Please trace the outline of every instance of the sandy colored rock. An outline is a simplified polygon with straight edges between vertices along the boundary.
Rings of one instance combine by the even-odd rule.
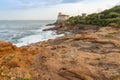
[[[87,34],[85,29],[85,33],[74,34],[68,35],[52,40],[45,41],[32,44],[18,48],[11,43],[9,42],[0,42],[0,79],[5,80],[120,80],[120,41],[118,36],[119,32],[120,31],[113,28],[108,27],[106,28],[102,28],[96,32],[90,32],[90,34],[88,30]],[[112,37],[108,36],[105,35],[112,35]],[[109,33],[106,31],[109,30]]]

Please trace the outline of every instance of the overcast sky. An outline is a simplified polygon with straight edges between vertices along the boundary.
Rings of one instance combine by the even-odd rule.
[[[0,0],[0,19],[3,20],[53,20],[57,18],[57,16],[58,12],[62,12],[69,15],[73,16],[76,15],[81,15],[79,14],[84,13],[91,14],[89,13],[99,12],[105,9],[111,8],[113,6],[120,2],[120,0]]]

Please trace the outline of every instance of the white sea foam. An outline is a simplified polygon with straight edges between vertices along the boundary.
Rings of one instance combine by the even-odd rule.
[[[53,39],[60,36],[63,36],[63,34],[59,35],[56,34],[55,31],[43,31],[43,29],[46,29],[54,27],[55,26],[45,26],[45,25],[50,23],[54,23],[56,21],[46,20],[16,20],[16,21],[14,20],[10,21],[6,20],[8,21],[2,20],[4,21],[0,21],[0,41],[8,41],[12,42],[18,46],[23,46],[28,44],[37,42],[46,40],[51,39]]]
[[[40,31],[40,32],[35,35],[28,36],[20,39],[18,41],[20,42],[16,44],[18,47],[25,45],[32,44],[30,43],[35,43],[41,41],[45,41],[50,39],[54,39],[58,37],[63,36],[63,34],[58,35],[53,31],[43,31],[41,32],[41,30],[37,30],[36,32]]]

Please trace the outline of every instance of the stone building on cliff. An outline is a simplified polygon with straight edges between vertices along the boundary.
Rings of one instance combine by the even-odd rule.
[[[85,19],[87,15],[86,13],[82,13],[82,18]]]
[[[69,15],[63,14],[61,12],[58,14],[57,23],[60,24],[61,24],[65,22],[69,19]]]

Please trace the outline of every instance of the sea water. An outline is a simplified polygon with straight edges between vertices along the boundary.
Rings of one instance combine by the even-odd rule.
[[[52,20],[0,20],[0,41],[8,41],[12,42],[18,46],[22,46],[33,43],[41,41],[44,41],[49,39],[53,39],[57,37],[63,36],[63,34],[57,35],[55,31],[43,31],[43,29],[45,29],[50,28],[55,26],[44,26],[50,23],[54,23],[56,21]]]

